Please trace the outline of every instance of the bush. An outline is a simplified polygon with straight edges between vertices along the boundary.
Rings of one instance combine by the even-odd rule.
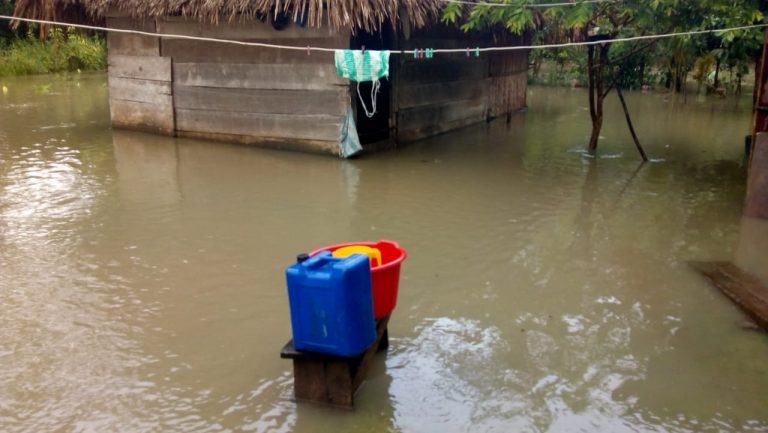
[[[24,38],[14,38],[5,46],[0,45],[0,76],[40,74],[46,73],[105,70],[107,65],[106,46],[103,38],[79,34],[70,29],[65,33],[61,28],[50,30],[47,40],[43,41],[37,40],[31,32]]]

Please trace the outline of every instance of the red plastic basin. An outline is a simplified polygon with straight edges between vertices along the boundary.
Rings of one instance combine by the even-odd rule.
[[[324,247],[310,253],[310,255],[314,255],[322,251],[328,251],[332,252],[340,248],[355,245],[362,245],[376,248],[381,252],[382,258],[382,262],[379,266],[371,267],[373,301],[374,315],[376,320],[390,315],[396,306],[398,293],[401,263],[406,259],[407,255],[406,251],[395,242],[386,240],[376,242],[353,242]]]

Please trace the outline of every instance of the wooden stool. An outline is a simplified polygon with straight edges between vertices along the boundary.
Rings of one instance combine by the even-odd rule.
[[[294,390],[296,400],[331,405],[350,409],[354,407],[354,397],[355,393],[365,379],[374,355],[380,351],[388,350],[388,336],[387,327],[390,316],[377,320],[377,337],[373,344],[362,354],[352,358],[347,358],[313,352],[299,351],[295,349],[291,340],[282,348],[280,355],[282,359],[293,359],[294,379]]]

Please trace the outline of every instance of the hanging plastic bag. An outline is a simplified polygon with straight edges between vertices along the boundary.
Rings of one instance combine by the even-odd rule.
[[[367,117],[372,118],[376,113],[376,102],[380,87],[380,79],[388,77],[389,73],[389,65],[390,51],[335,50],[335,63],[337,71],[340,76],[357,82],[357,91],[363,108]],[[366,82],[369,81],[373,82],[371,93],[371,109],[369,110],[360,91],[360,82]]]

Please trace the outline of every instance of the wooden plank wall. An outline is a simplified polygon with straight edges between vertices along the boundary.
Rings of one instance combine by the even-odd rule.
[[[158,38],[126,34],[108,33],[109,66],[108,71],[108,78],[110,94],[110,108],[112,124],[119,128],[143,130],[173,136],[175,128],[171,80],[172,76],[170,59],[160,57],[160,42]],[[139,21],[126,17],[107,17],[107,25],[111,28],[130,29],[154,32],[156,27],[154,20]]]
[[[324,153],[338,154],[338,140],[343,120],[351,105],[348,83],[337,75],[331,53],[313,53],[309,55],[304,51],[288,51],[168,39],[161,45],[161,55],[173,60],[173,88],[177,135],[182,136],[215,139]],[[257,20],[237,21],[220,26],[179,18],[168,18],[157,22],[159,32],[250,41],[331,47],[348,46],[350,35],[346,33],[332,32],[327,28],[301,28],[295,25],[277,33],[270,25]]]
[[[339,133],[352,102],[349,83],[337,76],[331,53],[278,50],[182,40],[167,40],[135,35],[109,34],[109,81],[112,118],[114,126],[182,136],[212,139],[337,154]],[[393,114],[399,141],[413,141],[482,121],[524,107],[527,78],[527,53],[518,52],[468,57],[464,54],[440,55],[433,59],[415,59],[411,56],[395,56],[393,72]],[[351,34],[324,28],[301,28],[294,25],[277,33],[270,25],[251,18],[217,25],[180,17],[141,21],[122,16],[109,16],[109,27],[135,29],[166,33],[293,45],[308,45],[333,48],[349,46]],[[398,42],[399,48],[460,48],[489,45],[489,41],[479,36],[471,37],[448,27],[433,28],[409,32],[407,40],[403,36]]]
[[[464,55],[439,55],[431,59],[415,59],[411,56],[398,56],[396,106],[397,140],[403,142],[412,141],[442,133],[486,120],[488,110],[489,80],[488,74],[489,61],[487,56],[477,58]],[[479,45],[478,41],[470,39],[447,29],[430,28],[429,32],[421,30],[414,32],[408,40],[400,40],[401,49],[430,48],[459,48]]]
[[[484,121],[490,118],[525,107],[525,94],[527,86],[527,53],[493,55],[483,54],[478,58],[471,51],[469,57],[465,54],[448,55],[442,54],[430,59],[415,59],[411,56],[400,56],[398,63],[396,106],[397,137],[399,141],[412,141]],[[426,30],[412,31],[408,40],[400,40],[401,49],[430,48],[464,48],[491,45],[490,38],[477,35],[467,35],[455,29],[432,27]]]

